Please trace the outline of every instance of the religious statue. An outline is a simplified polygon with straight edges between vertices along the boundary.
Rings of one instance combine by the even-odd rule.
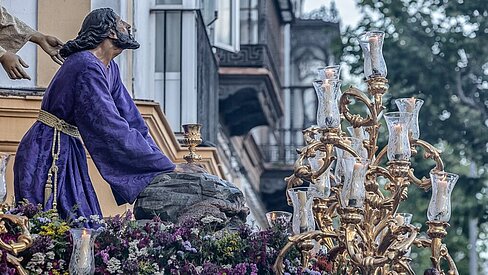
[[[45,210],[55,208],[62,218],[96,215],[102,215],[98,200],[88,174],[87,161],[83,145],[85,145],[100,173],[110,186],[118,204],[133,203],[140,192],[161,174],[173,171],[176,167],[159,149],[149,134],[148,129],[137,108],[121,80],[118,66],[113,59],[126,49],[136,49],[140,46],[131,34],[131,26],[125,22],[110,8],[95,9],[86,16],[77,37],[69,41],[61,48],[60,53],[65,61],[52,80],[45,92],[38,119],[24,136],[18,147],[14,168],[15,198],[17,202],[26,199],[34,204],[43,203]]]

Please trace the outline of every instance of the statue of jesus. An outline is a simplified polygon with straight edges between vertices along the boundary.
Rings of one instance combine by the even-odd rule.
[[[62,218],[78,216],[102,215],[98,200],[89,177],[84,145],[88,150],[101,175],[108,183],[118,204],[133,203],[141,191],[159,174],[173,171],[176,167],[159,149],[149,134],[148,129],[137,108],[121,80],[118,66],[113,59],[126,49],[136,49],[140,46],[131,34],[131,26],[125,22],[110,8],[101,8],[93,11],[86,16],[77,37],[64,45],[60,53],[66,60],[54,77],[45,92],[38,119],[24,136],[18,147],[14,168],[14,182],[16,203],[25,199],[33,203],[42,203],[45,210],[55,208]]]

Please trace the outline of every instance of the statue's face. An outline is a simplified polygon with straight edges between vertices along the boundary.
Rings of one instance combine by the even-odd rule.
[[[122,49],[135,49],[139,48],[140,44],[136,41],[131,32],[131,25],[126,22],[119,17],[117,17],[117,25],[115,30],[117,37],[118,38],[113,40],[114,45]]]

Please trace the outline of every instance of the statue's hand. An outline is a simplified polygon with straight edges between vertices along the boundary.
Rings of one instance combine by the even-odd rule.
[[[30,41],[39,45],[53,60],[55,62],[60,65],[62,65],[64,61],[64,59],[60,56],[59,51],[63,45],[63,43],[57,38],[53,36],[47,35],[45,35],[39,32],[37,32],[31,37]]]
[[[10,78],[13,79],[26,79],[31,80],[30,76],[27,74],[23,68],[27,68],[29,67],[21,58],[21,57],[13,53],[9,52],[5,52],[0,58],[0,62]]]

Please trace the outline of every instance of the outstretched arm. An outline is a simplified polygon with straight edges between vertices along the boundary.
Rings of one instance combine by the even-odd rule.
[[[59,51],[63,45],[63,43],[57,38],[53,36],[43,34],[39,32],[36,32],[31,36],[30,41],[37,44],[50,56],[51,56],[52,60],[58,64],[61,65],[63,64],[64,60],[59,53]]]
[[[28,66],[16,53],[29,41],[37,44],[57,63],[61,65],[63,60],[59,54],[59,50],[63,43],[53,36],[45,35],[34,30],[25,23],[16,17],[12,15],[2,6],[0,6],[0,61],[8,76],[12,79],[31,79],[29,75],[25,72],[24,68],[28,68]]]

